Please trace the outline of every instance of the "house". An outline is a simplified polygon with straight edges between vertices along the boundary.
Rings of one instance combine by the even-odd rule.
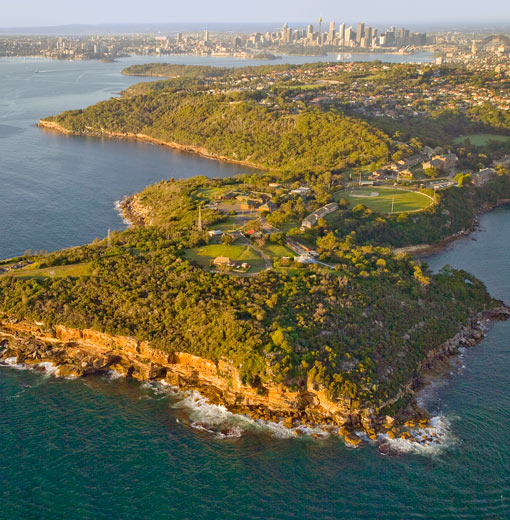
[[[448,172],[454,168],[459,158],[454,154],[450,153],[445,155],[437,155],[433,157],[428,161],[424,162],[422,165],[424,170],[434,167],[443,172]]]
[[[227,257],[217,257],[212,262],[215,267],[229,267],[232,265],[232,261]]]
[[[262,212],[272,212],[278,209],[278,206],[272,202],[270,201],[267,202],[261,205],[257,208],[257,211]]]
[[[262,235],[262,233],[253,229],[251,229],[246,232],[246,233],[249,237],[254,238],[260,238]]]
[[[207,232],[210,237],[219,237],[223,235],[223,232],[220,230],[211,230]]]
[[[308,187],[299,187],[299,188],[291,190],[290,193],[290,194],[294,195],[305,196],[312,190]]]
[[[246,211],[252,210],[256,208],[257,207],[257,203],[255,201],[251,200],[246,200],[246,201],[241,203],[240,205],[240,209]]]
[[[232,199],[236,197],[237,192],[233,191],[228,191],[218,195],[218,199],[221,200],[228,200]]]

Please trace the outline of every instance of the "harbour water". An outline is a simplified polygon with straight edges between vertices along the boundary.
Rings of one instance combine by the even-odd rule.
[[[0,366],[0,519],[180,519],[259,518],[290,519],[510,519],[510,323],[495,323],[480,346],[464,352],[447,377],[428,388],[423,397],[442,435],[441,446],[417,448],[399,441],[394,443],[395,456],[383,456],[369,443],[358,449],[348,449],[338,437],[290,437],[283,429],[251,422],[160,385],[143,385],[110,376],[73,380],[59,380],[46,371],[36,372],[16,367]],[[238,166],[221,164],[145,144],[62,137],[31,126],[42,116],[86,105],[112,95],[135,81],[117,74],[126,63],[43,62],[32,60],[0,60],[0,216],[0,258],[30,249],[52,249],[83,243],[123,224],[112,206],[115,200],[163,177],[183,177],[196,174],[227,175],[240,171]],[[510,246],[510,208],[501,208],[482,217],[480,230],[426,260],[434,270],[447,263],[474,273],[484,281],[493,295],[510,303]],[[202,430],[202,423],[221,425],[228,427],[229,436]],[[52,72],[33,74],[38,69]]]

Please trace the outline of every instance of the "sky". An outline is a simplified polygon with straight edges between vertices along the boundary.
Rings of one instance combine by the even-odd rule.
[[[321,16],[326,20],[354,22],[360,20],[369,23],[396,23],[400,22],[423,23],[510,21],[510,0],[504,0],[364,0],[360,1],[330,0],[142,0],[21,0],[15,1],[3,0],[0,15],[0,27],[47,26],[73,24],[129,23],[222,22],[314,22]]]

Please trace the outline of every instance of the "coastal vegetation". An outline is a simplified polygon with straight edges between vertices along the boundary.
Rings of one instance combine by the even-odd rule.
[[[423,107],[423,125],[416,125],[415,116],[401,117],[399,102],[372,112],[359,99],[384,98],[388,90],[417,89],[422,93],[444,78],[448,85],[458,81],[452,71],[365,63],[354,68],[329,64],[260,66],[234,70],[159,64],[133,67],[124,72],[172,78],[131,87],[120,97],[42,120],[41,125],[78,135],[142,138],[218,158],[253,165],[262,171],[226,179],[163,180],[124,200],[121,208],[133,227],[86,246],[43,255],[28,255],[21,261],[33,263],[25,278],[8,266],[0,278],[0,314],[11,319],[42,322],[49,331],[57,325],[137,338],[166,353],[185,352],[216,363],[226,361],[237,369],[243,382],[264,396],[276,384],[302,393],[311,387],[356,409],[378,409],[402,404],[424,361],[482,312],[496,305],[481,282],[466,272],[446,268],[436,274],[409,256],[393,252],[396,247],[436,243],[471,228],[476,214],[510,197],[510,173],[504,164],[477,176],[443,167],[453,157],[440,148],[425,150],[425,142],[438,145],[432,130],[439,128],[449,143],[460,133],[456,124],[471,117],[472,127],[493,125],[490,111],[465,110],[452,122],[445,107]],[[458,146],[459,162],[486,165],[491,141],[482,152],[466,142]],[[437,180],[430,181],[425,173],[431,160],[437,161]],[[491,159],[503,157],[506,144],[498,142]]]
[[[111,249],[103,242],[79,248],[68,255],[64,252],[49,255],[44,261],[49,265],[87,258],[91,262],[92,274],[77,278],[35,278],[28,280],[8,276],[0,278],[0,309],[5,315],[44,322],[48,327],[57,324],[78,328],[91,328],[112,334],[134,336],[166,351],[183,351],[215,361],[225,357],[237,367],[245,381],[255,386],[279,382],[299,389],[310,377],[333,397],[342,396],[376,406],[395,396],[401,386],[411,379],[418,364],[428,352],[456,333],[459,323],[465,323],[471,315],[491,305],[492,300],[481,283],[467,273],[448,270],[432,276],[406,256],[394,256],[389,249],[344,244],[340,266],[334,271],[313,267],[290,274],[268,271],[249,279],[211,273],[193,265],[178,253],[179,244],[159,228],[151,227],[114,234]]]
[[[166,143],[203,149],[206,153],[263,168],[288,172],[302,172],[315,169],[332,170],[360,163],[367,164],[388,159],[390,150],[390,139],[364,122],[350,118],[336,111],[323,112],[318,110],[305,111],[297,114],[261,105],[253,98],[242,93],[220,94],[205,94],[197,92],[169,93],[164,90],[148,94],[136,95],[103,102],[83,110],[70,111],[48,120],[75,134],[98,134],[143,135]]]

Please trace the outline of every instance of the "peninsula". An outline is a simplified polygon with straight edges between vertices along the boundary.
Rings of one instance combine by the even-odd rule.
[[[224,179],[165,180],[123,200],[122,210],[132,227],[88,245],[43,255],[32,255],[0,262],[0,335],[3,347],[2,359],[32,364],[53,363],[61,376],[80,376],[113,370],[141,380],[162,379],[182,389],[198,389],[213,402],[251,417],[282,422],[292,428],[311,423],[337,428],[350,444],[360,444],[359,430],[376,439],[379,433],[412,439],[412,425],[427,425],[427,416],[412,399],[428,370],[439,368],[461,346],[475,345],[484,335],[483,321],[509,318],[504,303],[493,300],[481,282],[467,272],[447,268],[433,275],[423,263],[395,249],[439,242],[469,231],[479,213],[510,200],[510,121],[502,107],[471,105],[466,101],[472,85],[483,78],[485,90],[499,89],[500,106],[508,102],[508,83],[484,71],[478,73],[421,65],[362,64],[265,65],[235,70],[153,64],[124,71],[170,78],[133,86],[118,98],[42,120],[39,126],[70,134],[144,140],[258,168],[253,174]],[[415,92],[432,98],[428,103],[403,102]],[[459,135],[487,135],[481,146]],[[457,105],[452,116],[451,86],[455,84]]]

